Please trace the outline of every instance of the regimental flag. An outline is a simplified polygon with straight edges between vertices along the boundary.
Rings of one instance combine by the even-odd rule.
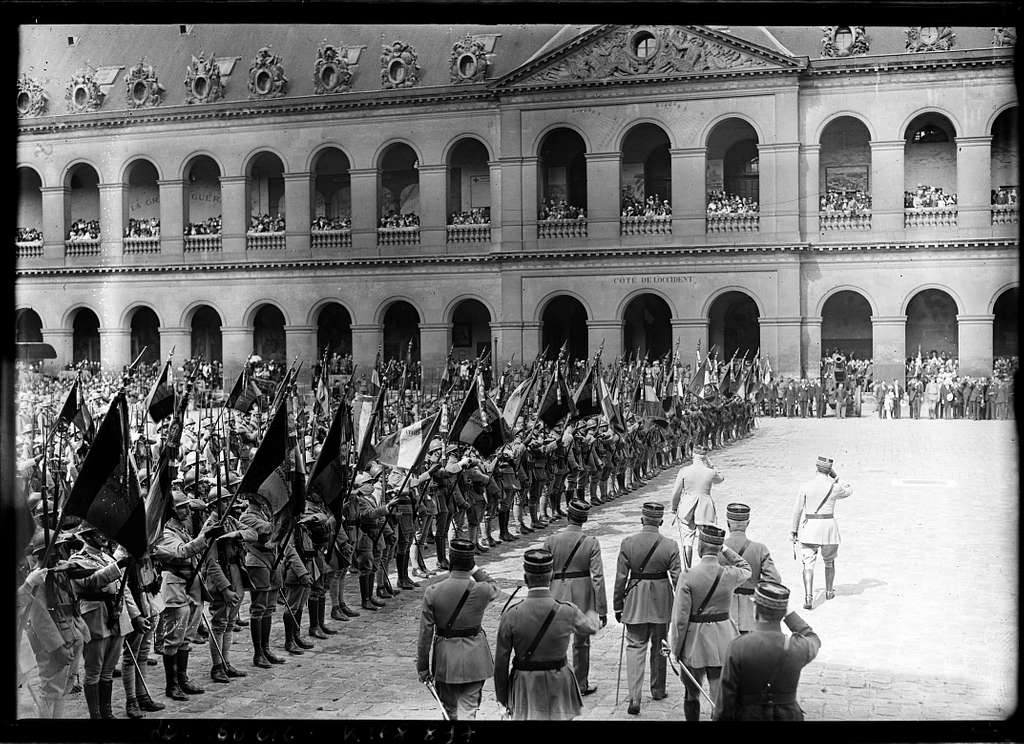
[[[440,412],[420,420],[395,432],[376,443],[377,461],[390,467],[411,470],[417,468],[421,462],[430,441],[438,432],[440,425]]]
[[[120,544],[134,557],[141,558],[147,549],[146,512],[133,462],[128,456],[129,438],[129,416],[124,391],[117,393],[101,423],[96,436],[64,507],[64,513],[82,518],[111,540]]]
[[[305,460],[305,449],[302,436],[297,431],[289,430],[289,445],[292,457],[290,472],[291,478],[290,498],[289,502],[291,515],[295,520],[302,515],[306,506],[306,492],[307,472]]]
[[[626,428],[618,407],[613,400],[611,391],[603,378],[598,378],[598,384],[600,395],[600,401],[602,412],[608,421],[612,429],[619,434],[626,434]]]
[[[316,389],[314,393],[314,414],[318,416],[330,415],[330,391],[326,383],[327,377],[327,372],[324,366],[323,373],[319,376]]]
[[[705,357],[700,363],[689,384],[688,389],[692,394],[696,395],[700,394],[707,382],[708,368],[708,361],[709,357]]]
[[[718,386],[719,393],[723,396],[728,396],[730,393],[731,371],[734,363],[731,360],[721,371]]]
[[[59,412],[55,425],[59,425],[61,422],[69,424],[73,421],[78,411],[79,382],[76,380],[69,391]]]
[[[92,444],[96,433],[96,428],[88,405],[83,394],[77,411],[73,418],[71,423],[82,433],[83,437],[87,443]]]
[[[456,441],[471,445],[479,452],[482,457],[487,458],[511,438],[508,426],[497,408],[482,389],[482,377],[477,374],[447,435],[447,441]]]
[[[177,458],[183,428],[182,424],[187,408],[190,395],[190,388],[186,388],[186,392],[178,402],[174,415],[168,428],[164,442],[161,447],[155,474],[151,475],[150,486],[145,502],[145,509],[147,544],[151,550],[161,538],[164,525],[171,514],[171,484],[177,469],[174,464]]]
[[[274,414],[262,440],[238,487],[240,493],[259,493],[268,503],[275,514],[287,506],[290,499],[292,453],[289,449],[289,436],[286,405],[280,405]]]
[[[357,445],[356,470],[363,470],[373,460],[377,458],[372,442],[372,433],[383,411],[383,403],[386,392],[386,387],[381,387],[376,394],[372,396],[357,394],[354,399],[352,412],[355,437]]]
[[[248,365],[245,365],[239,375],[226,401],[226,406],[247,414],[254,403],[263,393],[250,371]]]
[[[376,395],[379,391],[381,387],[381,380],[380,369],[382,365],[382,350],[379,345],[376,356],[374,366],[371,372],[370,383],[371,389],[370,391],[372,395]]]
[[[146,399],[146,409],[150,418],[154,423],[158,423],[173,414],[175,405],[175,397],[170,368],[170,358],[164,364]]]
[[[531,393],[537,380],[537,370],[529,378],[518,385],[509,396],[503,408],[502,417],[509,429],[513,429],[516,421],[519,417],[523,408]]]
[[[538,405],[538,418],[550,427],[554,427],[559,421],[567,415],[572,416],[575,412],[575,407],[573,403],[571,394],[561,372],[560,365],[556,363],[554,373]]]
[[[343,400],[335,414],[326,438],[310,474],[307,486],[307,492],[319,492],[325,505],[329,506],[342,496],[346,488],[349,475],[349,455],[353,442],[352,419],[351,409],[347,401]]]
[[[591,362],[582,381],[573,394],[572,400],[575,411],[570,418],[571,421],[587,417],[602,414],[602,407],[599,388],[597,382],[599,375],[599,368],[596,360]]]

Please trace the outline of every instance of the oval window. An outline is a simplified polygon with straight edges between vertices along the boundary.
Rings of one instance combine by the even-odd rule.
[[[23,91],[17,94],[17,109],[19,113],[24,114],[29,111],[31,101],[28,93]]]
[[[477,61],[474,55],[465,52],[458,60],[458,72],[461,78],[470,78],[474,76],[477,70]]]
[[[632,49],[633,53],[638,59],[645,60],[652,58],[657,51],[657,42],[653,34],[647,31],[642,31],[634,35],[632,42]]]
[[[404,62],[399,59],[394,59],[388,66],[388,78],[394,85],[402,84],[406,78],[406,67]]]
[[[199,99],[205,99],[209,91],[209,82],[205,76],[200,75],[195,78],[192,86],[195,97]]]
[[[84,85],[80,85],[75,88],[73,98],[74,102],[77,107],[81,108],[86,106],[89,100],[89,95],[87,90]]]
[[[255,84],[256,90],[261,94],[266,94],[271,90],[272,80],[270,73],[266,70],[262,70],[257,73]]]
[[[148,86],[146,82],[140,80],[140,81],[135,82],[132,88],[132,97],[135,102],[139,104],[144,103],[148,97]]]
[[[321,83],[327,88],[333,88],[337,83],[338,76],[336,67],[332,64],[327,64],[321,69],[320,76]]]
[[[848,52],[853,42],[853,35],[849,27],[839,27],[835,34],[835,45],[838,52],[843,53]]]

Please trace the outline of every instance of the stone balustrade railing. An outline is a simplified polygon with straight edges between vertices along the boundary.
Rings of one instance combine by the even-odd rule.
[[[620,217],[620,231],[622,235],[669,235],[672,231],[672,215],[653,215],[651,216],[636,216]]]
[[[148,237],[127,237],[123,238],[123,250],[124,254],[155,254],[160,252],[160,236],[150,236]]]
[[[706,219],[706,233],[754,232],[759,231],[759,212],[751,213],[727,213],[708,215]]]
[[[1014,224],[1019,223],[1019,214],[1018,205],[1014,204],[1012,205],[992,205],[991,225]]]
[[[250,232],[246,234],[246,246],[247,250],[282,250],[286,248],[285,232],[254,233]]]
[[[100,237],[95,238],[83,238],[65,241],[65,252],[67,256],[99,256],[101,252],[100,243]]]
[[[22,258],[42,257],[43,253],[43,240],[37,240],[31,241],[16,242],[16,258]]]
[[[861,211],[857,212],[819,212],[819,232],[844,231],[858,231],[871,229],[871,211]]]
[[[447,225],[447,242],[452,243],[485,243],[490,242],[491,236],[491,227],[490,223],[484,223],[480,224],[455,224]]]
[[[377,228],[377,244],[380,246],[401,246],[418,245],[420,242],[420,229],[417,225],[407,227],[395,227]]]
[[[905,228],[955,227],[957,223],[957,207],[930,207],[908,208],[904,210],[905,218]]]
[[[184,238],[184,252],[206,252],[221,251],[221,234],[203,234],[201,235],[186,235]]]
[[[351,248],[352,244],[351,229],[340,229],[336,230],[312,230],[310,234],[311,236],[311,247],[315,250],[335,250]]]
[[[549,219],[537,221],[538,239],[582,238],[587,236],[587,219]]]

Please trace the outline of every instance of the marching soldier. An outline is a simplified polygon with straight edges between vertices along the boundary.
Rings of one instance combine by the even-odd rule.
[[[586,502],[574,500],[568,504],[568,524],[565,529],[547,538],[543,547],[552,553],[554,570],[551,587],[551,596],[558,601],[569,601],[585,613],[592,610],[597,612],[603,628],[607,621],[607,602],[600,546],[596,538],[583,532],[583,525],[587,520],[591,506]],[[590,634],[573,635],[573,666],[581,694],[585,696],[595,693],[598,686],[589,684],[590,652]]]
[[[757,625],[754,631],[731,642],[722,671],[720,703],[716,710],[716,720],[777,721],[802,721],[805,717],[795,697],[802,668],[814,659],[820,647],[820,640],[807,623],[795,612],[787,612],[789,590],[779,583],[763,582],[756,587],[754,598]],[[793,635],[785,636],[781,631],[780,621],[785,622]]]
[[[724,476],[709,462],[703,443],[696,443],[693,448],[693,458],[691,464],[680,469],[674,484],[671,506],[672,510],[690,531],[690,538],[695,538],[697,528],[702,525],[717,525],[717,508],[711,495],[712,485],[724,482]],[[691,565],[693,546],[688,540],[683,546],[683,556],[686,568]],[[681,497],[685,492],[687,498],[684,502]]]
[[[721,670],[729,643],[739,635],[729,615],[734,590],[749,579],[751,572],[748,562],[729,547],[725,547],[725,530],[712,526],[701,526],[698,550],[701,559],[687,570],[677,585],[672,613],[672,633],[671,650],[700,685],[707,676],[712,699],[718,700]],[[700,689],[686,678],[685,685],[684,717],[688,721],[698,721],[700,713]]]
[[[667,636],[667,626],[672,612],[672,589],[680,574],[679,548],[675,541],[660,535],[659,528],[663,521],[664,507],[658,503],[644,503],[642,509],[642,531],[623,539],[618,557],[613,599],[616,622],[624,623],[627,646],[627,676],[630,694],[628,713],[639,715],[647,647],[650,643],[651,689],[653,700],[666,698],[666,660],[661,651],[661,643]]]
[[[499,622],[495,659],[495,691],[498,702],[509,710],[514,720],[570,720],[582,711],[582,700],[574,672],[565,665],[570,634],[595,634],[601,625],[596,611],[585,613],[571,603],[555,600],[549,588],[554,559],[548,550],[526,550],[524,557],[524,579],[528,589],[527,597],[504,612]],[[510,657],[513,651],[512,669],[509,673]]]
[[[825,565],[826,599],[834,598],[835,561],[840,543],[840,536],[834,513],[836,500],[852,496],[852,486],[845,482],[840,482],[832,466],[833,459],[817,457],[815,477],[801,485],[798,493],[791,532],[793,543],[800,541],[803,566],[803,580],[805,591],[804,609],[813,609],[813,582],[814,570],[819,548]]]
[[[448,577],[427,587],[424,593],[417,649],[417,669],[421,683],[433,679],[441,702],[451,720],[474,719],[480,704],[483,682],[494,674],[494,664],[486,634],[481,626],[485,610],[501,593],[493,579],[481,568],[475,567],[473,542],[456,538],[450,544],[451,571]]]
[[[755,629],[754,591],[759,581],[781,582],[781,578],[765,544],[748,539],[746,532],[750,517],[750,506],[739,503],[730,503],[726,508],[729,533],[724,544],[746,560],[750,564],[751,576],[742,586],[735,588],[730,609],[730,615],[741,635]]]

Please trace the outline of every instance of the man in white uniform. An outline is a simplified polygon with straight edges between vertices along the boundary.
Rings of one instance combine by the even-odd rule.
[[[815,476],[800,486],[793,517],[792,536],[793,543],[800,541],[803,565],[803,581],[805,589],[804,609],[813,609],[813,582],[814,568],[819,548],[825,564],[826,599],[834,598],[835,561],[840,541],[840,536],[834,513],[836,500],[852,496],[852,486],[846,482],[841,482],[832,467],[833,459],[818,457]]]
[[[694,444],[691,464],[681,468],[674,483],[671,507],[681,521],[687,526],[689,533],[683,540],[684,567],[689,568],[692,562],[693,544],[696,540],[696,533],[700,526],[717,526],[717,508],[711,496],[712,485],[723,482],[724,476],[707,460],[705,447],[700,444]],[[685,494],[686,499],[680,498]]]

